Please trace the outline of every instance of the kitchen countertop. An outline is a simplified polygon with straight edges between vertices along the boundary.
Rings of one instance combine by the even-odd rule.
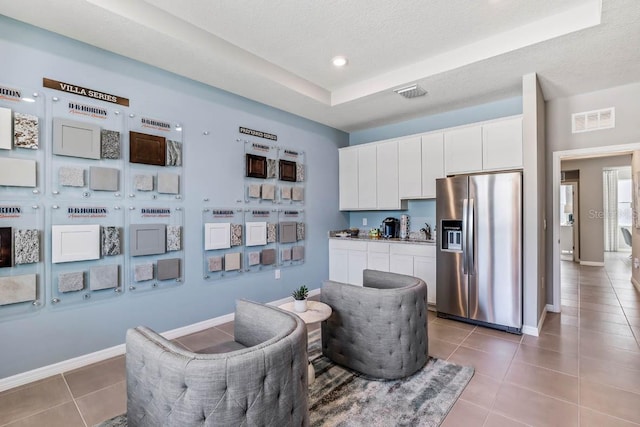
[[[365,241],[379,242],[383,243],[406,244],[415,244],[434,245],[436,244],[435,240],[413,239],[387,238],[372,238],[368,236],[349,237],[345,237],[329,236],[329,239],[342,240]]]

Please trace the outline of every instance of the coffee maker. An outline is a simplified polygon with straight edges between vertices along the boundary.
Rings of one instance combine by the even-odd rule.
[[[397,238],[399,233],[399,219],[391,217],[388,217],[383,220],[381,228],[382,230],[382,238]]]

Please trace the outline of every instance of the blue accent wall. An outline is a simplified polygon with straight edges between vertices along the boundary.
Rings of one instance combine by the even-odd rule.
[[[162,332],[233,312],[236,299],[243,298],[263,302],[273,301],[289,296],[292,289],[303,283],[315,290],[328,278],[327,231],[348,227],[348,214],[338,211],[338,148],[348,146],[348,134],[294,115],[58,35],[0,16],[0,51],[3,61],[0,84],[39,90],[49,97],[63,93],[42,89],[42,78],[46,77],[123,96],[131,100],[130,112],[174,120],[183,124],[185,198],[183,203],[184,215],[185,276],[183,285],[169,289],[160,289],[140,294],[125,292],[122,296],[101,301],[83,303],[69,308],[51,306],[51,277],[45,277],[46,305],[34,315],[0,318],[0,379],[123,343],[127,328],[145,325]],[[282,270],[282,279],[275,280],[273,271],[244,274],[230,280],[203,281],[202,207],[234,207],[243,196],[244,144],[237,141],[239,125],[278,135],[278,144],[306,151],[305,211],[306,233],[305,264]],[[42,133],[46,149],[51,149],[51,112],[48,110]],[[55,202],[47,184],[39,200],[47,213]],[[45,224],[44,236],[51,232]],[[46,236],[42,244],[49,244]]]
[[[407,210],[401,211],[354,211],[350,213],[350,227],[356,227],[362,230],[368,230],[372,228],[379,228],[383,220],[388,217],[393,217],[400,219],[400,215],[407,214],[410,218],[410,231],[418,231],[428,223],[432,229],[435,223],[435,212],[436,204],[434,199],[426,200],[412,200],[408,201]],[[368,225],[362,225],[362,219],[366,217]]]

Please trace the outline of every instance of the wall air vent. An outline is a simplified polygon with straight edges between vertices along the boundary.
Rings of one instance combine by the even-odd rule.
[[[428,92],[416,84],[408,86],[393,90],[396,93],[408,99],[426,95]]]
[[[572,133],[579,133],[605,129],[614,128],[615,126],[615,110],[614,106],[609,108],[592,111],[577,113],[572,114],[571,118],[572,124]]]

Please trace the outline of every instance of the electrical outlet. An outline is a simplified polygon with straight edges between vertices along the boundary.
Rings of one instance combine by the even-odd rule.
[[[281,278],[281,271],[280,269],[276,269],[275,272],[275,279],[278,280]]]
[[[362,220],[362,224],[363,226],[367,226],[368,224],[367,218],[363,218]]]

